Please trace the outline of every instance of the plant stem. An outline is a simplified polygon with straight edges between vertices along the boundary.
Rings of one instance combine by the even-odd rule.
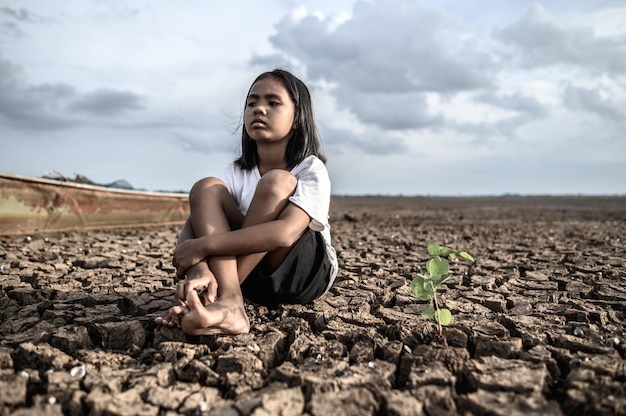
[[[439,332],[439,335],[441,338],[442,334],[442,326],[439,319],[440,318],[439,305],[438,307],[437,294],[434,285],[431,280],[430,284],[431,284],[433,291],[433,301],[435,308],[435,318]]]

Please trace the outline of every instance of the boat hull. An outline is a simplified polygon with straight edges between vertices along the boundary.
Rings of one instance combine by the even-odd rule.
[[[0,235],[13,235],[107,228],[178,224],[182,224],[189,215],[188,195],[183,194],[121,190],[104,187],[0,173]]]

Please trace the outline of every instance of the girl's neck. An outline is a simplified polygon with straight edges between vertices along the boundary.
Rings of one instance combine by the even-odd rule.
[[[282,146],[270,147],[260,146],[257,148],[258,158],[258,168],[261,175],[263,175],[271,170],[278,169],[288,170],[287,162],[285,156],[285,148]]]

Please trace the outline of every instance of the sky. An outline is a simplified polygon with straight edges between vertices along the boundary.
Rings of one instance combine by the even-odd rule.
[[[243,1],[163,0],[0,0],[0,172],[37,177],[55,172],[71,177],[78,173],[102,184],[124,179],[138,189],[186,191],[200,178],[217,175],[239,154],[240,122],[246,93],[257,74],[279,67],[290,70],[309,86],[335,195],[467,195],[540,194],[626,195],[626,3],[621,0],[446,0],[432,1],[398,0]]]

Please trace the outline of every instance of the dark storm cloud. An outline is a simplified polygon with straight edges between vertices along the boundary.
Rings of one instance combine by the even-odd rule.
[[[568,64],[578,66],[596,72],[607,72],[612,74],[621,75],[626,71],[626,50],[623,40],[597,37],[589,28],[565,24],[557,20],[545,9],[535,4],[525,16],[509,27],[500,31],[497,35],[500,40],[516,47],[515,55],[525,67],[531,68],[544,66]]]
[[[107,116],[123,114],[130,111],[143,109],[140,96],[131,92],[125,91],[120,91],[108,89],[100,89],[93,92],[85,94],[80,97],[71,104],[70,109],[91,114],[97,116]]]

